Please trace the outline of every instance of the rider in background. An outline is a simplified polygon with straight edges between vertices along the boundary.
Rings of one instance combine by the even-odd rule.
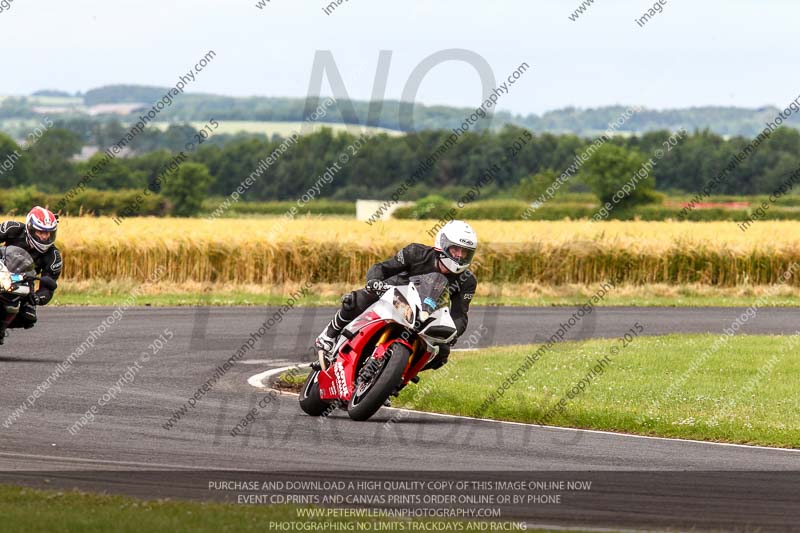
[[[450,312],[458,332],[451,344],[467,329],[469,307],[477,286],[477,281],[473,273],[468,269],[476,250],[478,241],[475,232],[466,222],[455,220],[444,225],[437,234],[433,247],[414,243],[403,248],[392,258],[374,265],[368,270],[366,288],[350,292],[342,298],[342,307],[314,342],[316,350],[329,355],[334,346],[336,338],[349,323],[379,299],[386,286],[407,283],[410,276],[439,272],[448,278],[451,304]],[[447,363],[451,346],[440,346],[439,354],[425,368],[437,369]]]
[[[6,221],[0,224],[0,244],[19,247],[29,252],[34,261],[37,275],[47,276],[56,281],[60,275],[62,268],[62,259],[59,251],[54,244],[56,237],[58,221],[56,216],[47,209],[36,206],[27,215],[25,224],[15,221]],[[46,288],[40,285],[39,289],[31,294],[29,300],[23,303],[17,316],[8,328],[32,328],[37,321],[36,306],[45,305],[52,299],[55,289]]]

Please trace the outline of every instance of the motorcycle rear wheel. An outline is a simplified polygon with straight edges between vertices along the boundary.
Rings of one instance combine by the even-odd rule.
[[[391,355],[386,363],[380,368],[378,376],[373,376],[371,386],[361,394],[356,390],[350,400],[347,411],[350,418],[356,421],[364,421],[368,419],[380,409],[400,382],[412,352],[404,344],[396,343],[390,348]]]

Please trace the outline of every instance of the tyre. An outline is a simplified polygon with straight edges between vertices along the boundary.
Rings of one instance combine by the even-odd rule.
[[[310,416],[322,416],[328,410],[329,406],[328,402],[321,400],[319,388],[318,378],[319,370],[311,372],[300,390],[299,401],[302,410]]]
[[[404,344],[396,343],[386,352],[391,354],[387,361],[376,370],[376,374],[370,381],[358,385],[352,396],[348,406],[348,414],[354,421],[364,421],[368,419],[383,406],[384,402],[395,389],[400,382],[412,352]]]

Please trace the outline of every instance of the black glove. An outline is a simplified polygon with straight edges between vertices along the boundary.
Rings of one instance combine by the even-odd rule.
[[[367,281],[365,288],[368,292],[371,292],[377,294],[381,294],[388,289],[388,285],[381,280],[376,279],[372,279]]]
[[[31,293],[29,298],[31,303],[35,306],[37,306],[41,305],[42,301],[42,299],[38,294],[34,292],[35,293]]]

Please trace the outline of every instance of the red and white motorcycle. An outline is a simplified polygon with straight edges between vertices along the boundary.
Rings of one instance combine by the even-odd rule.
[[[310,373],[300,392],[300,405],[303,411],[312,416],[323,416],[336,407],[345,408],[351,419],[359,421],[367,420],[380,409],[391,395],[398,393],[409,381],[417,381],[416,375],[438,354],[438,345],[450,342],[458,332],[449,311],[450,297],[447,278],[438,272],[410,277],[408,284],[389,287],[380,298],[347,326],[336,340],[330,360],[320,357],[319,366]]]

